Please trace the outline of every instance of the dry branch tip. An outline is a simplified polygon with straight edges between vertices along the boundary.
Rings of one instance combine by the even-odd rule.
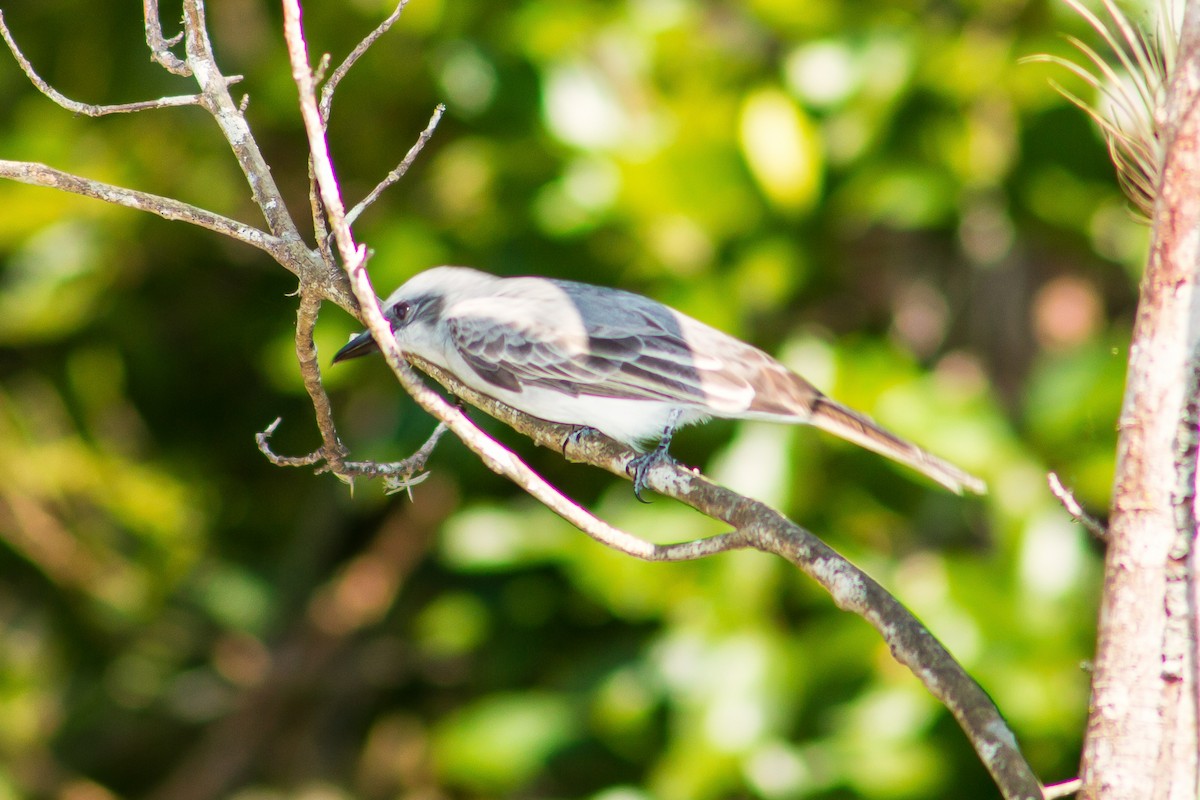
[[[1072,492],[1064,486],[1056,473],[1050,472],[1047,476],[1047,480],[1051,493],[1056,497],[1073,519],[1081,524],[1100,541],[1107,541],[1109,535],[1107,527],[1097,519],[1085,511]]]

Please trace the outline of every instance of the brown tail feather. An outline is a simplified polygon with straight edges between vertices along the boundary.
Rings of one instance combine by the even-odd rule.
[[[812,404],[809,423],[827,432],[913,468],[954,492],[961,495],[965,490],[977,494],[986,494],[987,488],[983,481],[882,428],[866,417],[821,395]]]

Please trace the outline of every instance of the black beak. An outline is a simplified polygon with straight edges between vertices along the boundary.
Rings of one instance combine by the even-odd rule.
[[[378,348],[369,330],[361,333],[354,337],[334,355],[331,363],[335,364],[339,362],[378,352]]]

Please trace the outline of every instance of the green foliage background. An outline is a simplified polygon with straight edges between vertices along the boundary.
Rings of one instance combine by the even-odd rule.
[[[252,437],[280,415],[279,451],[304,453],[318,442],[292,353],[295,280],[259,253],[183,225],[39,188],[0,184],[0,798],[303,798],[576,797],[622,799],[996,797],[996,791],[953,722],[867,627],[777,558],[745,552],[682,565],[645,565],[603,550],[491,474],[454,441],[444,441],[412,499],[267,464]],[[1072,777],[1082,733],[1100,573],[1099,550],[1050,497],[1043,475],[1055,469],[1090,508],[1107,507],[1127,342],[1147,234],[1127,213],[1098,134],[1047,85],[1070,76],[1019,57],[1068,51],[1059,31],[1089,35],[1059,2],[532,0],[520,3],[413,0],[397,27],[353,71],[336,99],[330,137],[348,200],[360,199],[405,153],[439,100],[449,112],[418,164],[357,225],[381,291],[439,262],[587,280],[642,291],[776,353],[833,395],[989,480],[984,500],[954,498],[904,470],[810,430],[719,422],[678,436],[675,455],[739,489],[777,505],[869,571],[918,614],[993,695],[1044,781]],[[258,221],[237,166],[210,119],[197,108],[86,120],[39,96],[8,56],[0,58],[0,157],[37,161]],[[70,98],[119,103],[193,90],[148,62],[137,3],[45,0],[5,7],[7,22],[39,72]],[[209,18],[219,60],[250,98],[248,116],[298,219],[307,218],[306,157],[274,2],[211,0]],[[432,428],[376,361],[327,370],[343,436],[360,458],[409,454]],[[626,483],[533,447],[489,420],[480,420],[546,476],[615,524],[662,542],[720,530],[666,499],[641,507]],[[309,46],[338,60],[391,9],[377,0],[307,3]],[[317,331],[324,361],[356,325],[332,306]]]

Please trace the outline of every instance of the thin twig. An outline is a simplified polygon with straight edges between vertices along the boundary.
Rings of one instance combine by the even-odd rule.
[[[346,476],[379,477],[408,476],[423,469],[437,444],[449,429],[444,423],[439,423],[423,445],[411,456],[401,461],[395,462],[358,462],[348,461],[343,463]]]
[[[322,383],[316,347],[313,338],[313,333],[322,300],[317,292],[302,283],[299,293],[300,301],[297,312],[295,343],[296,354],[304,384],[312,402],[317,423],[323,443],[322,450],[327,460],[336,468],[347,455],[348,451],[337,435],[330,401]]]
[[[333,254],[330,234],[323,205],[315,185],[315,176],[310,157],[308,167],[310,210],[317,247],[322,259],[329,269],[342,273]]]
[[[346,224],[352,224],[384,191],[403,177],[433,134],[445,111],[445,105],[440,103],[436,107],[426,127],[395,169],[390,172],[369,194],[346,214]]]
[[[1107,541],[1109,534],[1106,526],[1097,519],[1086,512],[1078,502],[1073,493],[1062,484],[1056,473],[1050,472],[1047,476],[1048,485],[1052,493],[1076,521],[1080,523],[1099,540]]]
[[[1078,778],[1045,786],[1043,790],[1043,800],[1058,800],[1078,793],[1082,785],[1082,780]]]
[[[182,32],[169,39],[164,37],[158,7],[158,0],[143,0],[145,33],[147,45],[154,61],[171,73],[184,77],[190,77],[192,73],[187,63],[176,56],[168,49],[182,41],[183,36]]]
[[[311,399],[322,440],[322,447],[313,454],[286,462],[284,466],[299,466],[325,462],[316,472],[330,471],[345,481],[350,482],[356,477],[383,477],[388,493],[409,489],[428,476],[416,474],[423,470],[437,443],[447,430],[444,424],[439,424],[423,446],[410,457],[398,462],[383,463],[369,462],[349,462],[345,460],[349,452],[337,435],[330,400],[323,386],[313,332],[322,299],[317,292],[301,285],[295,341],[296,353],[305,387]],[[265,441],[279,421],[258,437],[259,447],[273,462],[277,463],[265,445]]]
[[[449,429],[444,423],[439,422],[426,442],[411,456],[399,462],[342,462],[337,476],[345,480],[360,476],[371,478],[380,477],[384,478],[385,492],[389,494],[404,490],[409,491],[411,500],[411,488],[427,479],[430,473],[422,472],[439,441]]]
[[[367,51],[370,47],[390,29],[399,18],[409,0],[401,0],[393,12],[357,45],[346,58],[331,74],[321,90],[319,107],[322,119],[328,124],[334,94],[341,81],[353,66]]]
[[[21,51],[11,34],[0,9],[0,33],[15,59],[28,78],[41,93],[66,110],[91,117],[98,117],[112,114],[129,113],[175,107],[195,106],[204,104],[202,94],[164,97],[152,100],[120,104],[100,105],[84,103],[70,99],[55,89],[37,74],[32,65]],[[241,75],[225,79],[231,83],[241,79]]]
[[[315,252],[310,250],[299,240],[286,240],[239,221],[175,199],[98,181],[34,162],[13,161],[0,159],[0,177],[29,185],[46,187],[150,213],[168,220],[186,222],[222,235],[268,253],[282,266],[318,287],[324,297],[351,313],[356,313],[357,305],[341,273],[329,274]]]
[[[271,448],[269,442],[274,433],[283,420],[278,416],[266,429],[256,435],[256,442],[259,449],[272,464],[283,467],[297,467],[310,466],[324,461],[326,457],[322,450],[318,450],[304,456],[283,456],[275,453]]]
[[[383,478],[387,494],[407,489],[422,482],[428,477],[428,473],[418,474],[423,470],[438,442],[448,430],[444,424],[439,424],[427,440],[412,456],[397,462],[353,461],[344,461],[344,451],[329,451],[325,445],[310,453],[300,456],[286,456],[275,453],[269,442],[283,420],[278,417],[267,428],[255,435],[257,447],[273,465],[283,467],[303,467],[321,465],[315,472],[331,472],[349,484],[357,477],[372,478]]]
[[[344,267],[348,272],[353,265],[365,262],[366,248],[356,246],[345,220],[344,208],[324,137],[324,122],[315,99],[314,78],[308,59],[307,47],[301,25],[301,12],[298,0],[284,0],[284,31],[292,69],[293,79],[299,89],[301,114],[309,144],[316,186],[335,238]]]
[[[214,61],[205,25],[202,0],[184,0],[184,23],[188,55],[187,74],[194,75],[202,90],[197,103],[213,115],[243,170],[254,200],[268,221],[269,233],[204,209],[169,198],[87,179],[37,163],[0,160],[0,176],[29,184],[45,186],[157,214],[163,218],[189,222],[266,251],[281,264],[345,310],[357,314],[357,305],[344,274],[333,264],[326,264],[306,246],[287,210],[267,164],[245,120],[241,105],[234,103],[228,89],[232,79],[222,75]],[[0,30],[9,47],[42,92],[63,107],[80,113],[113,107],[84,107],[67,99],[39,78],[24,58],[0,16]],[[156,0],[145,0],[147,34],[152,50],[156,42],[170,47],[175,41],[162,39]],[[120,110],[137,111],[142,104],[128,104]],[[153,108],[163,101],[150,101]]]

